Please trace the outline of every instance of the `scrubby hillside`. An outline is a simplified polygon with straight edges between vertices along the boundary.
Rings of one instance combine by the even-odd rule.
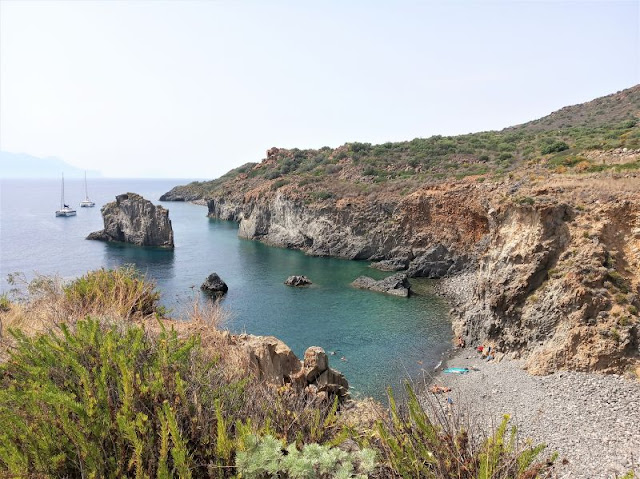
[[[263,184],[274,191],[287,186],[311,201],[331,197],[358,196],[386,190],[408,193],[423,185],[475,176],[489,180],[503,180],[507,174],[537,166],[548,172],[577,172],[582,174],[601,171],[637,171],[640,167],[637,156],[630,156],[621,161],[613,155],[608,162],[599,154],[625,148],[629,150],[640,149],[640,85],[584,104],[564,108],[544,118],[503,130],[448,137],[440,136],[376,145],[354,142],[333,149],[326,147],[316,150],[285,149],[271,148],[262,162],[246,164],[213,181],[193,183],[176,188],[164,196],[164,200],[195,199],[210,196],[227,196],[245,193]]]

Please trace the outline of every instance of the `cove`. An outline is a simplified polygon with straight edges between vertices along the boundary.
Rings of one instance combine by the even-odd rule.
[[[206,207],[187,203],[162,202],[170,211],[176,246],[174,252],[84,240],[87,234],[102,228],[100,207],[120,193],[134,191],[157,204],[160,195],[176,184],[176,180],[125,180],[106,179],[93,181],[90,185],[96,208],[82,208],[74,218],[55,218],[53,214],[59,193],[58,181],[2,181],[2,219],[0,268],[2,292],[10,289],[5,280],[8,273],[22,271],[30,278],[35,271],[46,275],[57,274],[66,279],[77,277],[92,269],[133,264],[156,283],[162,295],[162,303],[171,309],[173,316],[178,317],[196,301],[210,301],[198,288],[210,273],[217,272],[230,287],[221,304],[230,316],[225,326],[232,332],[275,336],[286,342],[300,358],[308,346],[321,346],[328,352],[331,366],[345,373],[354,395],[368,395],[382,400],[387,386],[399,389],[406,378],[420,378],[423,369],[430,373],[450,344],[452,334],[445,301],[430,293],[429,280],[411,279],[416,296],[400,298],[352,288],[349,283],[362,274],[378,278],[388,274],[371,269],[366,262],[307,256],[299,251],[271,247],[258,242],[237,238],[237,223],[208,219]],[[307,275],[314,283],[311,287],[296,289],[282,284],[292,274]],[[66,187],[70,193],[81,190],[81,183],[70,180]]]

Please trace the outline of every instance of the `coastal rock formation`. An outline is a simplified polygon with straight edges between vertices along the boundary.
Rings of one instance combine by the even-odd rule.
[[[289,277],[288,277],[284,284],[290,286],[298,287],[310,285],[312,284],[312,281],[307,278],[306,276],[302,275],[293,275]]]
[[[249,364],[258,378],[275,385],[289,384],[293,387],[306,392],[319,401],[328,400],[332,394],[344,399],[349,397],[349,385],[343,374],[329,367],[328,357],[323,349],[319,347],[309,347],[305,353],[304,360],[300,361],[286,344],[274,336],[256,336],[244,334],[231,337],[231,342],[242,350],[246,356]]]
[[[384,144],[349,143],[333,149],[304,150],[271,148],[262,162],[246,164],[213,181],[173,188],[171,197],[191,195],[207,202],[210,217],[238,222],[238,236],[282,247],[299,249],[311,255],[367,260],[384,269],[405,269],[407,276],[439,279],[438,288],[451,300],[454,334],[458,343],[494,345],[501,353],[514,352],[526,360],[529,371],[542,374],[561,369],[622,373],[640,366],[640,152],[638,148],[640,85],[584,104],[567,107],[544,118],[495,132],[486,132],[447,138],[438,136]],[[587,131],[600,147],[585,146],[582,130]]]
[[[411,286],[405,273],[397,273],[381,280],[376,280],[366,276],[361,276],[352,282],[352,286],[361,289],[365,289],[388,294],[396,296],[407,297],[410,295],[410,290]]]
[[[444,279],[438,286],[454,304],[452,315],[455,336],[464,338],[467,344],[491,343],[504,352],[517,351],[526,359],[530,371],[541,374],[564,368],[576,370],[621,372],[640,358],[640,330],[637,312],[640,307],[640,199],[636,193],[610,195],[601,200],[595,180],[592,187],[587,184],[538,187],[523,182],[474,184],[462,182],[427,187],[403,197],[385,195],[372,199],[353,198],[307,204],[294,195],[288,196],[281,192],[250,191],[240,196],[216,197],[208,200],[209,216],[239,222],[239,235],[271,244],[300,249],[309,254],[391,262],[386,264],[407,265],[407,276]],[[514,187],[520,196],[511,198]]]
[[[211,273],[202,284],[200,288],[206,292],[213,294],[217,296],[223,296],[228,291],[228,287],[226,283],[221,279],[217,273]]]
[[[104,205],[101,210],[104,223],[104,229],[88,235],[86,239],[129,243],[141,246],[150,246],[168,248],[174,248],[174,237],[168,210],[161,206],[157,206],[135,193],[127,193],[116,196],[116,201]]]

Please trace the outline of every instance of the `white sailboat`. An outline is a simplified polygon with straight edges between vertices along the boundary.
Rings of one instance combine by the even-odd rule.
[[[68,206],[70,205],[65,204],[64,199],[64,176],[62,173],[62,178],[61,201],[61,205],[60,209],[55,211],[56,217],[67,217],[76,215],[76,210]]]
[[[87,186],[86,171],[85,172],[84,182],[85,188],[85,198],[84,200],[80,202],[80,206],[83,207],[94,207],[95,203],[89,199],[88,194]]]

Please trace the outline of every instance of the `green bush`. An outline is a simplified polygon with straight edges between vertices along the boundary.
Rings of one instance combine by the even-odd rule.
[[[552,153],[559,152],[569,149],[569,145],[566,142],[562,141],[556,141],[542,148],[541,151],[542,154],[548,154]]]
[[[349,453],[338,448],[314,443],[305,445],[300,451],[294,442],[284,449],[282,442],[269,435],[262,437],[250,435],[245,438],[242,451],[237,453],[236,462],[237,470],[241,477],[248,479],[277,478],[306,479],[347,479],[351,478],[360,479],[366,479],[375,467],[375,452],[370,449],[363,449],[355,453]]]
[[[160,294],[155,288],[155,284],[147,280],[138,273],[133,266],[126,266],[111,270],[107,270],[103,268],[88,273],[72,282],[63,288],[67,308],[77,310],[86,314],[110,311],[115,308],[116,312],[123,317],[131,317],[136,315],[165,314],[164,308],[159,305]]]
[[[93,477],[181,477],[233,477],[236,449],[248,434],[268,434],[297,444],[328,441],[337,433],[336,418],[338,403],[309,407],[309,400],[302,395],[267,387],[248,376],[238,375],[235,362],[226,367],[224,360],[203,347],[199,335],[180,338],[175,332],[164,329],[152,334],[129,322],[107,325],[91,319],[77,321],[73,327],[62,325],[58,331],[31,338],[19,331],[10,331],[16,344],[9,352],[9,359],[0,366],[0,476]]]

